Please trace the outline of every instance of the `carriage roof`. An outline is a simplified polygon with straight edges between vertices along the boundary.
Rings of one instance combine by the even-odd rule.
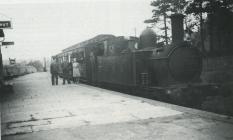
[[[102,35],[97,35],[97,36],[91,39],[78,43],[71,46],[67,48],[62,50],[62,52],[68,52],[78,48],[84,47],[89,44],[101,42],[105,40],[112,39],[110,38],[115,38],[115,37],[114,35],[106,34],[100,34]]]

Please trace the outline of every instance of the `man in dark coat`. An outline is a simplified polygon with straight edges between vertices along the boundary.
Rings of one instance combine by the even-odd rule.
[[[71,63],[67,62],[64,62],[62,65],[62,70],[63,74],[62,78],[63,76],[63,84],[67,83],[65,82],[67,81],[69,85],[71,83],[72,77],[72,67]]]
[[[54,84],[58,85],[58,68],[59,70],[57,61],[53,60],[53,61],[50,66],[51,77],[52,85],[56,85]]]

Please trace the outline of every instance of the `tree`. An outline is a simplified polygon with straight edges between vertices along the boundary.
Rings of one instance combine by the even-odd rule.
[[[184,8],[187,4],[188,2],[185,0],[156,0],[151,2],[151,6],[155,7],[154,8],[152,11],[153,14],[152,19],[145,20],[144,23],[152,23],[154,25],[160,23],[158,22],[162,22],[163,23],[163,27],[159,29],[163,31],[164,31],[164,35],[159,36],[164,40],[164,41],[167,45],[170,37],[168,37],[168,32],[169,28],[168,27],[168,23],[169,23],[167,19],[169,14],[174,13],[184,13]]]
[[[190,0],[170,0],[171,8],[170,8],[173,13],[176,13],[185,14],[185,9]]]
[[[232,10],[233,8],[233,1],[231,0],[206,0],[205,3],[206,3],[204,9],[205,12],[210,13],[214,13],[220,9],[225,9]]]
[[[163,29],[165,34],[164,36],[160,36],[165,39],[166,44],[168,44],[168,40],[167,29],[168,31],[167,22],[167,13],[169,10],[170,5],[169,4],[169,0],[159,0],[155,1],[152,1],[150,5],[155,7],[152,11],[153,14],[152,19],[146,20],[145,19],[145,23],[157,23],[161,21],[161,18],[163,18],[163,20],[164,28],[161,28],[162,31]]]

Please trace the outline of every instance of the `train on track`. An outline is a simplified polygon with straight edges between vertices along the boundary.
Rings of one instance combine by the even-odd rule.
[[[171,16],[172,30],[172,43],[169,45],[162,45],[157,42],[157,37],[153,30],[149,28],[145,29],[141,34],[139,38],[135,37],[127,37],[102,34],[83,42],[74,45],[65,49],[60,53],[54,56],[53,57],[61,64],[65,62],[71,62],[74,58],[80,63],[81,81],[95,85],[126,87],[166,87],[172,85],[191,83],[197,81],[200,77],[202,69],[202,59],[200,51],[189,43],[183,40],[184,36],[183,23],[183,15],[176,14]],[[61,70],[60,74],[63,75]]]

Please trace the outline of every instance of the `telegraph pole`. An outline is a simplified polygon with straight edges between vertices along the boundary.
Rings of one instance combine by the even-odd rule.
[[[44,56],[44,72],[47,72],[47,67],[46,58]]]
[[[6,28],[12,29],[11,22],[12,21],[0,21],[0,89],[4,86],[4,82],[3,71],[3,63],[2,56],[1,47],[5,45],[12,45],[15,43],[13,42],[3,42],[5,39],[5,35],[3,29],[8,29]]]
[[[5,37],[4,33],[2,29],[0,29],[0,40],[1,38],[0,43],[1,43],[0,46],[0,89],[3,85],[3,66],[2,55],[1,51],[2,43],[3,42]]]
[[[137,37],[137,31],[135,26],[134,31],[135,37]]]

